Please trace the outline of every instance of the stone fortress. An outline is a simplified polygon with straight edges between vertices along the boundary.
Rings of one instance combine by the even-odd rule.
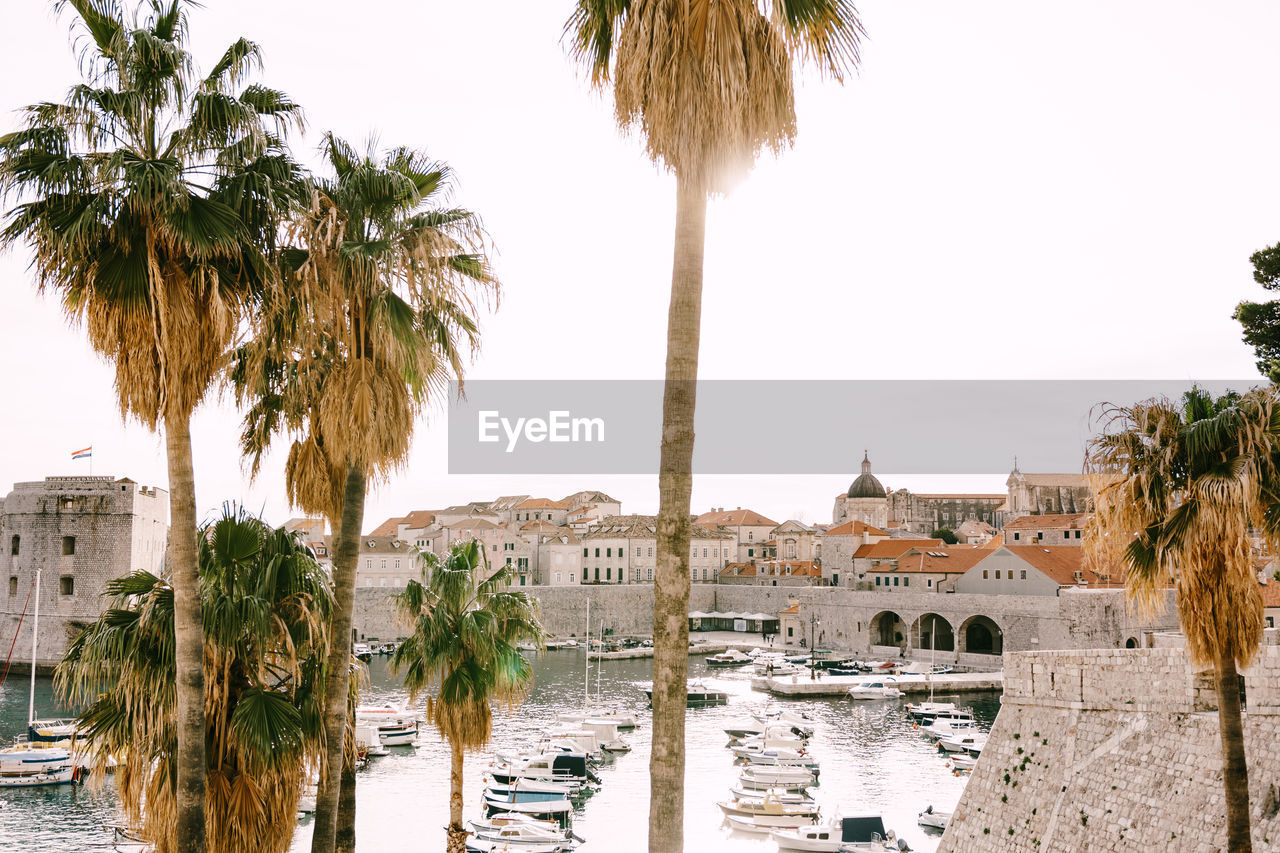
[[[0,504],[0,576],[5,584],[0,599],[0,637],[10,641],[16,636],[12,667],[16,671],[29,665],[35,602],[33,586],[38,569],[40,574],[38,663],[53,666],[85,623],[95,620],[106,604],[102,594],[108,581],[138,569],[160,574],[164,566],[168,518],[168,494],[165,490],[141,485],[128,478],[89,476],[85,477],[50,477],[38,482],[17,483]]]

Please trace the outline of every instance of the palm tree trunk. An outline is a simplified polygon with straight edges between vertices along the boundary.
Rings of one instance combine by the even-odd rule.
[[[355,853],[355,819],[356,813],[355,790],[355,766],[349,757],[343,761],[341,784],[337,805],[335,844],[335,853]],[[348,722],[354,732],[355,723],[353,715],[349,713]]]
[[[328,658],[325,691],[325,720],[326,756],[319,785],[311,853],[335,853],[338,804],[343,775],[345,731],[348,713],[349,672],[352,640],[351,631],[355,578],[360,533],[367,482],[361,466],[348,466],[342,509],[333,564],[334,601],[330,630],[331,644]]]
[[[200,605],[194,479],[190,430],[190,411],[165,415],[165,431],[170,494],[171,529],[168,543],[174,602],[177,733],[176,843],[179,850],[201,853],[205,850],[205,800],[206,776],[202,614]]]
[[[1223,757],[1223,770],[1227,820],[1227,853],[1252,853],[1249,804],[1248,775],[1245,753],[1240,700],[1239,678],[1234,657],[1231,652],[1220,648],[1215,663],[1215,675],[1220,733]]]
[[[450,821],[447,831],[447,853],[465,853],[467,834],[462,824],[463,800],[463,751],[461,745],[451,739],[450,801],[449,806]]]
[[[673,271],[668,323],[667,353],[659,479],[660,503],[656,534],[658,551],[654,595],[653,725],[650,777],[649,853],[679,853],[683,848],[685,744],[685,720],[687,700],[690,510],[695,401],[699,342],[706,204],[705,191],[678,177]]]

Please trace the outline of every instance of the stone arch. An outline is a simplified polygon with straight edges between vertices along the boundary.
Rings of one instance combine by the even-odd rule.
[[[961,651],[972,654],[980,654],[999,655],[1003,653],[1003,634],[998,624],[989,617],[979,614],[968,618],[961,624],[960,633],[962,646]]]
[[[932,650],[950,652],[955,651],[955,636],[951,623],[944,617],[936,613],[930,612],[924,614],[917,618],[912,626],[911,635],[914,647],[920,651],[927,651]]]
[[[1126,640],[1125,645],[1125,649],[1135,649],[1140,648],[1140,644],[1137,638],[1131,636]]]
[[[905,639],[906,625],[900,616],[892,611],[881,611],[874,616],[869,626],[870,639],[871,645],[888,646],[900,646]]]

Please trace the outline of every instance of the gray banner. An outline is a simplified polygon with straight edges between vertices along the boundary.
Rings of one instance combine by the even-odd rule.
[[[1016,454],[1027,471],[1080,472],[1086,440],[1099,430],[1105,404],[1125,405],[1158,396],[1177,398],[1194,383],[1174,380],[887,380],[849,381],[807,380],[706,380],[698,382],[694,468],[696,474],[814,475],[856,471],[865,449],[871,453],[877,471],[899,474],[987,474],[1008,472]],[[527,381],[467,380],[464,399],[452,387],[448,415],[449,474],[597,474],[652,475],[657,473],[663,381],[541,380]],[[1229,389],[1243,391],[1264,383],[1261,379],[1203,381],[1195,383],[1217,395]]]

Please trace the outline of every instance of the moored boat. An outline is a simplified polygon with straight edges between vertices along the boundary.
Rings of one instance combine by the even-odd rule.
[[[881,680],[866,680],[852,686],[847,691],[849,698],[857,700],[880,700],[900,698],[904,693],[889,679]]]
[[[921,826],[945,830],[947,824],[950,820],[952,813],[943,811],[935,810],[931,804],[927,809],[919,813],[918,818],[918,824]]]
[[[709,656],[705,659],[708,666],[715,667],[734,667],[752,663],[754,659],[749,655],[742,652],[736,649],[729,649],[723,652]]]

